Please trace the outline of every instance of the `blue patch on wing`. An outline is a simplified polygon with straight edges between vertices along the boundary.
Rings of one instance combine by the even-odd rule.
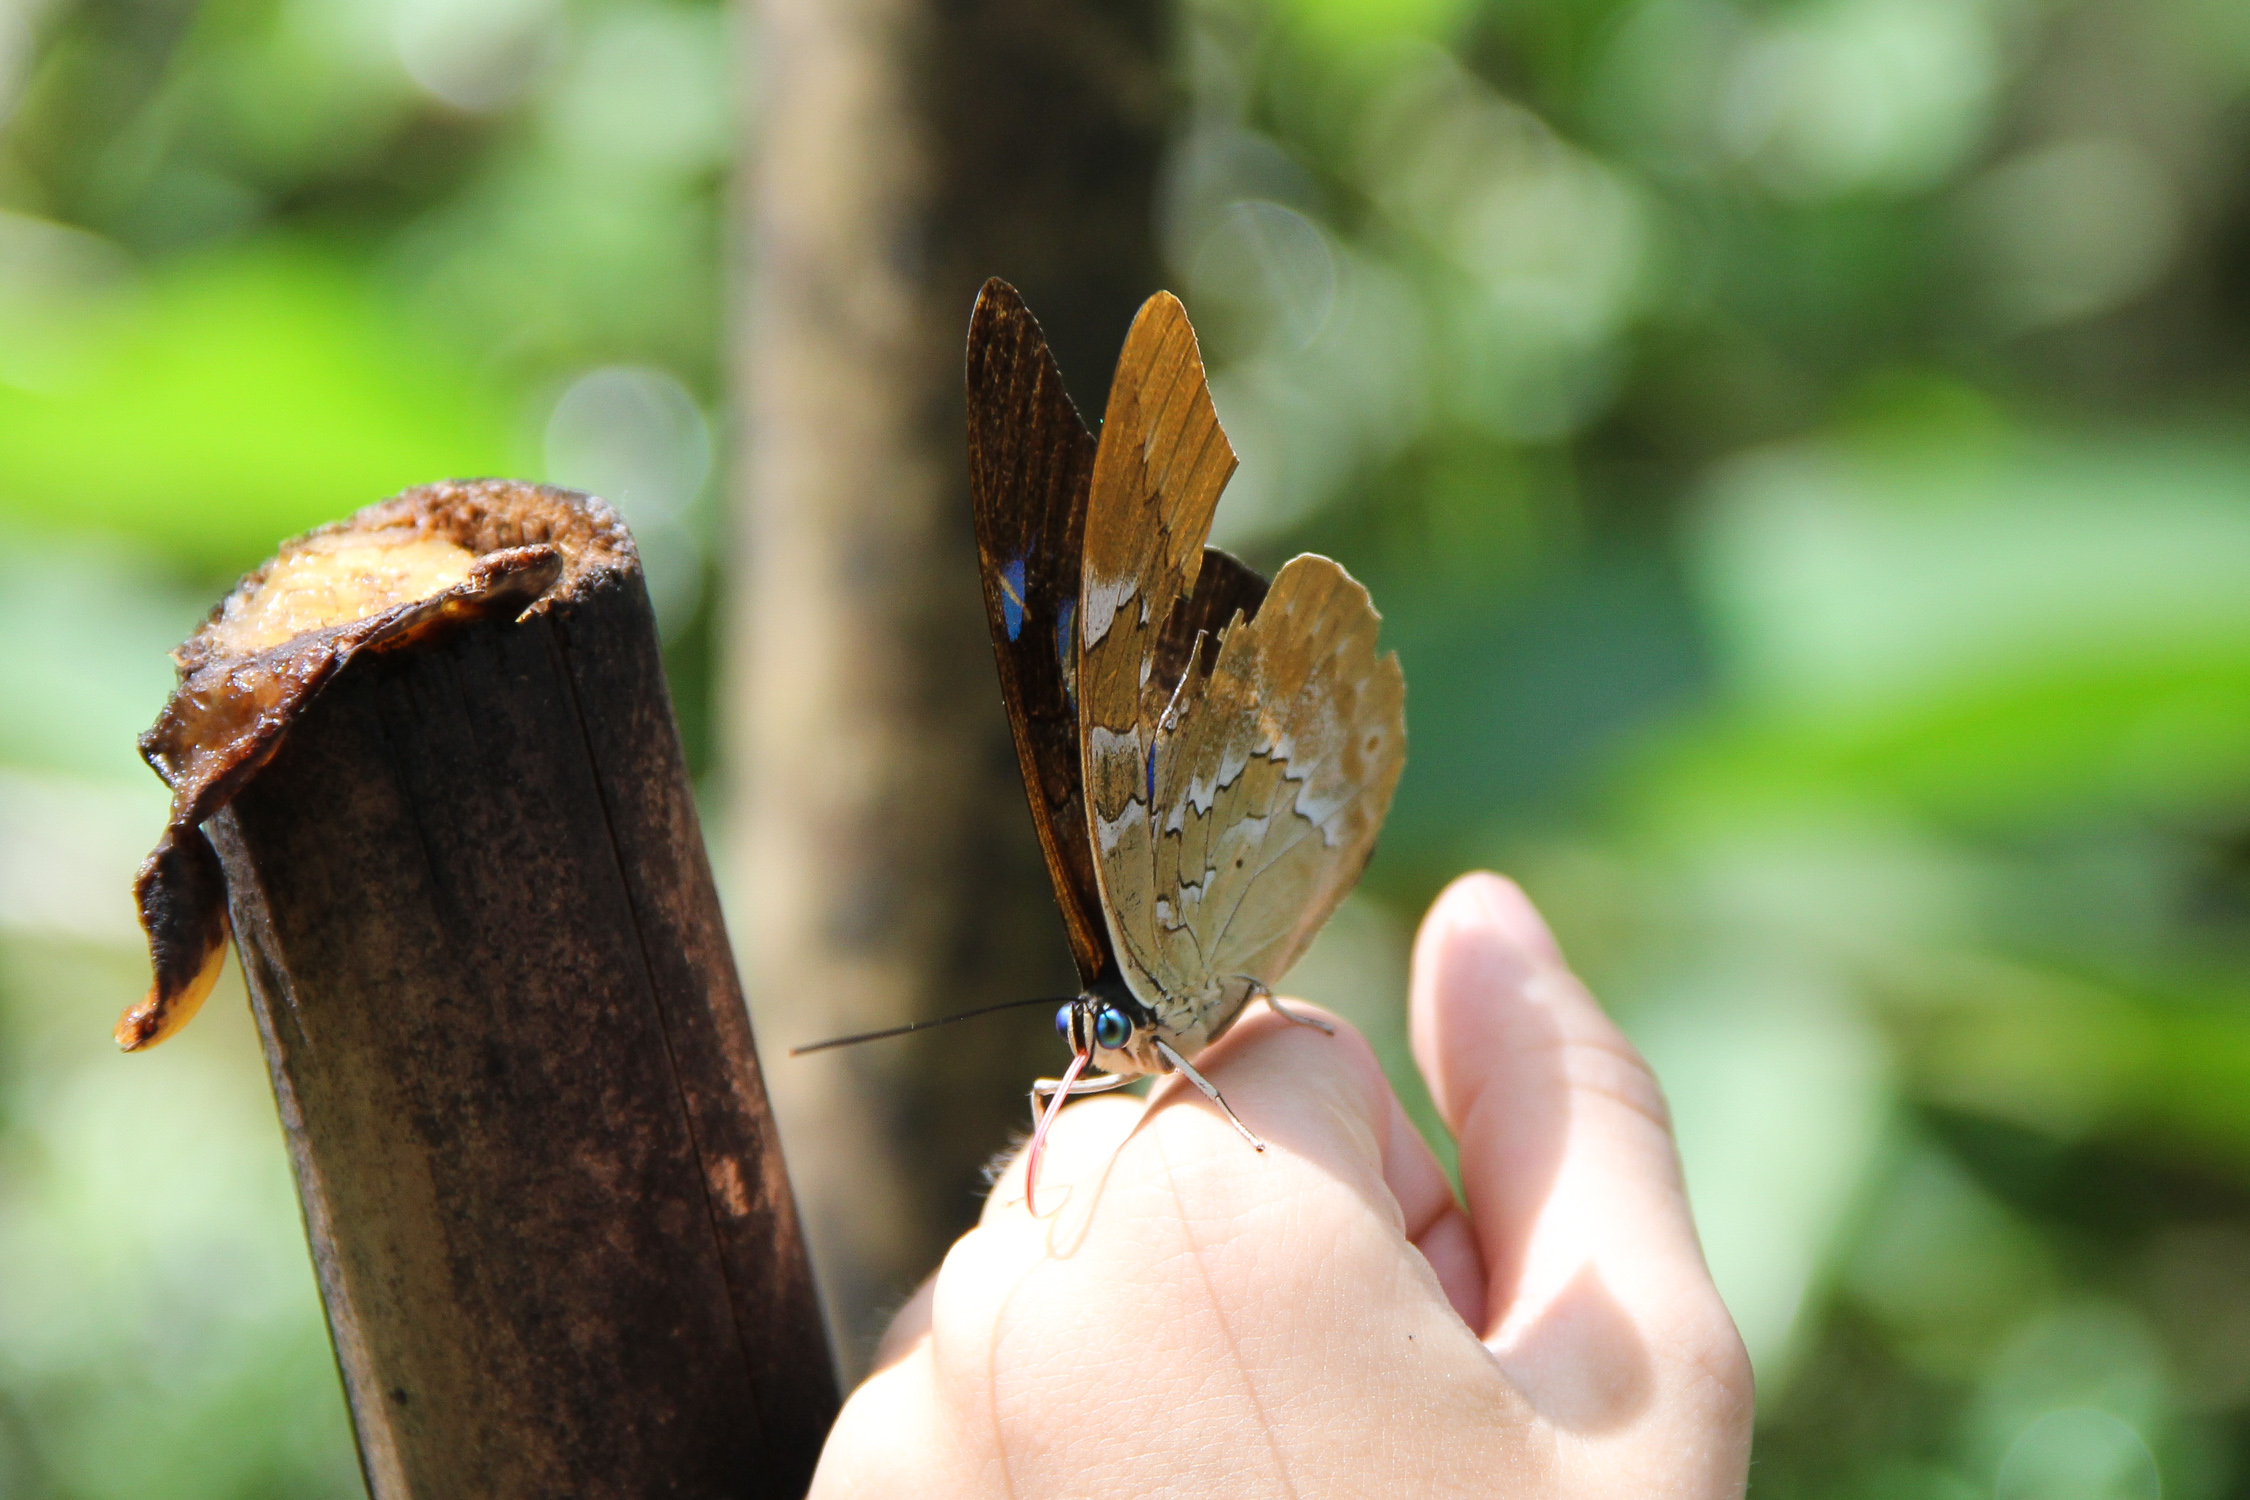
[[[1075,713],[1076,708],[1075,689],[1075,640],[1073,633],[1076,599],[1066,598],[1061,604],[1056,629],[1056,653],[1067,700]]]
[[[1153,812],[1156,783],[1155,749],[1152,744],[1146,758],[1146,785],[1147,789],[1146,800]]]
[[[1026,612],[1024,597],[1026,562],[1025,557],[1018,557],[1007,563],[1002,570],[1003,604],[1004,623],[1007,639],[1012,643],[1020,636]]]

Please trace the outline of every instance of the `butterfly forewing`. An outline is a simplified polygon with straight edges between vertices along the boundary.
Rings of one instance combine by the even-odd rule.
[[[1082,588],[1081,722],[1091,735],[1130,736],[1138,725],[1143,688],[1152,680],[1156,646],[1176,601],[1194,588],[1212,513],[1236,462],[1211,404],[1194,335],[1177,300],[1162,292],[1147,301],[1134,321],[1114,376],[1092,483],[1108,514],[1104,525],[1087,533]],[[1088,772],[1129,771],[1135,753],[1088,755]],[[1088,796],[1104,818],[1114,817],[1131,788],[1121,784],[1108,800],[1089,781]]]
[[[1235,461],[1211,405],[1194,336],[1178,300],[1161,292],[1144,304],[1131,327],[1112,382],[1094,473],[1081,586],[1079,716],[1089,826],[1113,947],[1123,933],[1144,931],[1149,920],[1151,852],[1148,835],[1149,770],[1142,727],[1158,644],[1175,602],[1192,590],[1213,511]],[[1136,995],[1153,1007],[1162,997],[1122,947],[1117,954]]]
[[[1188,1052],[1228,1024],[1247,990],[1237,980],[1276,983],[1351,886],[1370,852],[1403,760],[1403,687],[1395,657],[1375,657],[1377,618],[1364,590],[1330,560],[1303,556],[1285,568],[1269,593],[1251,570],[1201,545],[1235,457],[1218,425],[1192,332],[1177,301],[1159,293],[1137,317],[1113,384],[1088,503],[1081,612],[1080,717],[1086,794],[1094,856],[1114,950],[1129,984]]]
[[[1078,711],[1072,698],[1077,659],[1075,626],[1086,506],[1097,447],[1068,396],[1039,326],[1013,287],[995,278],[984,287],[971,318],[967,359],[969,462],[976,529],[988,620],[1025,788],[1082,983],[1090,988],[1112,962],[1081,794]]]

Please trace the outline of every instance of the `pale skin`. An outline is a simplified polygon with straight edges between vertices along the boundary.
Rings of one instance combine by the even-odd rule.
[[[1403,1113],[1364,1041],[1340,1022],[1332,1038],[1257,1007],[1197,1062],[1271,1147],[1260,1155],[1179,1078],[1161,1082],[1147,1106],[1115,1095],[1071,1104],[1057,1120],[1042,1171],[1039,1219],[1026,1213],[1021,1156],[994,1187],[981,1219],[899,1316],[828,1441],[814,1496],[1039,1497],[1450,1495],[1701,1500],[1744,1493],[1752,1409],[1750,1365],[1702,1261],[1661,1090],[1646,1065],[1574,976],[1527,898],[1499,876],[1469,875],[1449,886],[1424,922],[1415,947],[1411,1002],[1414,1055],[1459,1144],[1464,1205]]]

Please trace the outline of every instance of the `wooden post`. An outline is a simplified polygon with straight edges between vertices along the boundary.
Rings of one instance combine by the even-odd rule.
[[[762,1036],[793,1042],[932,1016],[992,1001],[1073,992],[1077,984],[1023,798],[983,618],[967,488],[962,366],[969,311],[987,276],[1006,276],[1036,309],[1083,411],[1097,416],[1126,327],[1159,278],[1152,216],[1168,92],[1158,0],[753,0],[758,83],[741,279],[743,428],[729,731],[733,868],[746,929],[746,973]],[[984,1163],[1027,1123],[1024,1089],[1065,1060],[1046,1014],[1032,1013],[773,1065],[772,1084],[846,1365],[859,1364],[897,1301],[975,1218]]]
[[[377,1496],[792,1496],[803,1493],[838,1401],[811,1280],[674,727],[653,618],[631,545],[601,502],[527,485],[430,485],[354,517],[353,529],[433,533],[479,553],[537,543],[562,550],[563,574],[528,615],[507,609],[349,658],[292,715],[269,759],[210,822],[240,953],[270,1065],[368,1485]]]

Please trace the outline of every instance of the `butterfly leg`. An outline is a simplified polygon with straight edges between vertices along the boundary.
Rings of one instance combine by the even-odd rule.
[[[1158,1038],[1154,1045],[1164,1059],[1177,1069],[1200,1091],[1220,1109],[1243,1137],[1260,1153],[1268,1148],[1237,1116],[1215,1087],[1166,1042]]]
[[[1324,1020],[1297,1012],[1284,1005],[1280,999],[1269,987],[1249,976],[1238,976],[1248,980],[1252,987],[1251,998],[1263,998],[1271,1010],[1294,1024],[1312,1028],[1332,1036],[1336,1033],[1334,1026]]]

